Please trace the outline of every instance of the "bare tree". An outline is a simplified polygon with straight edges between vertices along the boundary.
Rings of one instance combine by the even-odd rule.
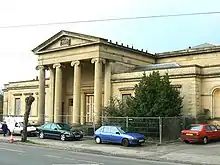
[[[26,110],[24,116],[24,124],[22,133],[22,137],[21,141],[24,142],[28,141],[27,140],[27,129],[28,121],[31,109],[31,106],[35,99],[31,94],[30,96],[29,96],[25,99],[26,105]]]

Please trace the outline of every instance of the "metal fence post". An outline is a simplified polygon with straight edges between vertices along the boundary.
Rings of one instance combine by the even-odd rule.
[[[126,117],[126,131],[128,131],[129,123],[128,124],[129,120],[128,116],[126,116]]]
[[[186,129],[186,117],[184,115],[183,119],[184,117],[184,127],[181,129]]]
[[[162,144],[162,119],[163,118],[159,117],[159,144]]]

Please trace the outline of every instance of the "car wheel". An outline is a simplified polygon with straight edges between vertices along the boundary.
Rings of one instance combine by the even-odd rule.
[[[186,140],[183,141],[187,144],[190,144],[190,142]]]
[[[61,134],[60,139],[61,141],[65,141],[66,140],[66,136],[63,134]]]
[[[203,138],[203,143],[206,144],[208,143],[208,138],[206,137]]]
[[[100,137],[96,137],[95,140],[97,144],[101,144],[101,138]]]
[[[129,145],[129,143],[128,139],[123,139],[122,141],[122,145],[126,147],[130,146]]]
[[[44,133],[42,132],[40,132],[39,137],[40,139],[44,139]]]

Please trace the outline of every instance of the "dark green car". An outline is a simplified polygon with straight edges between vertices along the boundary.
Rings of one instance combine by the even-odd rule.
[[[61,141],[70,140],[79,140],[83,138],[83,134],[82,131],[77,130],[73,130],[71,126],[65,123],[45,123],[45,124],[39,127],[37,127],[37,130],[39,134],[39,138],[43,139],[45,138],[56,139],[60,139]]]

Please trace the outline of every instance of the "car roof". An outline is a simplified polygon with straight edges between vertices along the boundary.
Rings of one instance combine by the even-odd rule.
[[[215,124],[191,124],[191,126],[210,126]]]
[[[100,127],[114,127],[121,128],[121,126],[109,125],[104,125]]]
[[[44,124],[67,124],[67,123],[55,122],[47,122]]]

